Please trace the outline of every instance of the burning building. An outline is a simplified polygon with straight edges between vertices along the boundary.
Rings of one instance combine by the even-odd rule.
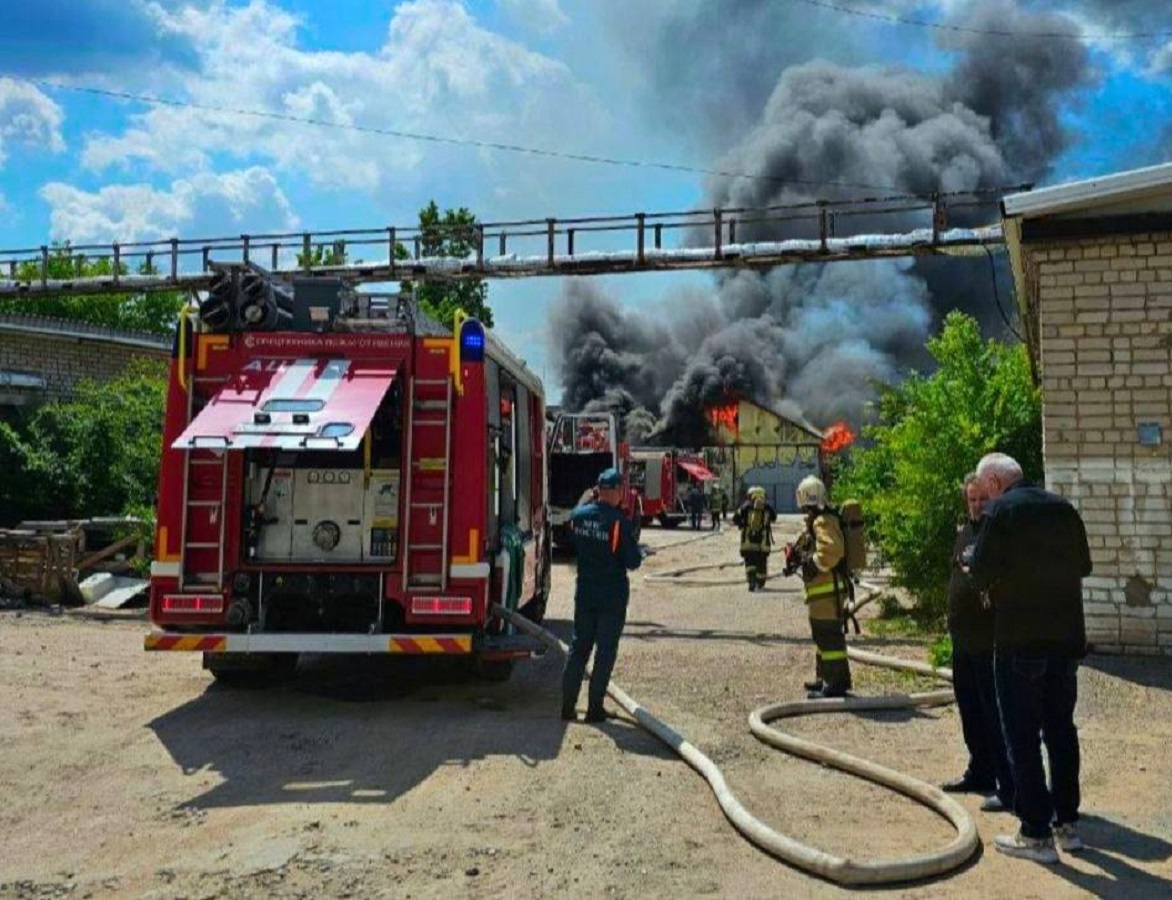
[[[835,442],[833,449],[842,449],[842,425],[824,435],[805,422],[785,417],[748,399],[709,406],[705,412],[717,446],[710,452],[722,474],[720,479],[733,498],[740,498],[748,486],[763,486],[770,502],[779,513],[796,513],[795,491],[799,482],[809,474],[823,475],[825,455],[830,446],[828,442],[832,436]]]

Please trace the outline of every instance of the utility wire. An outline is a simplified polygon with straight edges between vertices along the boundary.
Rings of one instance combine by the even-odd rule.
[[[1082,41],[1159,39],[1172,37],[1172,31],[1105,33],[1090,34],[1065,32],[1026,31],[990,28],[981,28],[924,20],[865,10],[826,0],[789,0],[794,2],[817,8],[834,11],[849,15],[897,24],[955,32],[1006,37],[1029,38],[1033,37]]]
[[[997,274],[993,252],[988,245],[984,243],[983,248],[987,255],[989,266],[994,300],[1002,320],[1008,329],[1020,343],[1025,343],[1024,339],[1012,323],[1002,304],[997,281]]]
[[[224,106],[180,100],[143,94],[9,75],[0,75],[47,89],[87,94],[154,105],[315,126],[431,143],[471,147],[603,165],[657,170],[818,187],[836,187],[899,192],[905,189],[895,185],[880,185],[857,182],[802,179],[729,171],[647,160],[611,157],[532,147],[522,145],[466,138],[460,138],[372,126],[335,122],[277,112]]]

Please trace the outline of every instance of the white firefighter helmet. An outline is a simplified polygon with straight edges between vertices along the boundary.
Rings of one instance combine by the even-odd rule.
[[[827,506],[827,492],[824,484],[821,479],[814,475],[810,475],[801,481],[796,490],[796,497],[797,505],[801,508],[821,508]]]
[[[750,486],[746,492],[749,499],[754,500],[759,498],[763,500],[765,499],[766,493],[764,486]]]

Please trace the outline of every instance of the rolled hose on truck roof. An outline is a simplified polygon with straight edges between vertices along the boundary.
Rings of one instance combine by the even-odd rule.
[[[947,819],[957,832],[952,841],[938,850],[889,859],[867,861],[831,854],[777,831],[753,815],[734,794],[717,765],[676,730],[649,712],[612,681],[607,694],[641,726],[668,746],[707,781],[726,817],[743,836],[779,860],[828,880],[846,886],[873,885],[922,880],[949,873],[969,860],[980,845],[977,829],[968,811],[933,785],[881,765],[781,731],[768,725],[772,721],[809,714],[904,709],[945,705],[955,700],[952,688],[907,695],[790,701],[772,704],[754,710],[749,717],[749,730],[761,741],[783,751],[847,772],[905,795]],[[848,658],[860,663],[926,675],[952,682],[951,670],[848,648]],[[494,605],[493,612],[520,630],[538,638],[554,649],[569,650],[556,635],[510,610]],[[871,593],[853,606],[856,610],[877,595],[875,586],[864,585]]]

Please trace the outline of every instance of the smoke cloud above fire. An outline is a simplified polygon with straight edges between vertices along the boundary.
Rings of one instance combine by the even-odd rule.
[[[725,108],[701,143],[714,148],[714,168],[754,177],[715,177],[706,186],[705,207],[755,207],[820,199],[975,190],[1043,180],[1070,140],[1060,113],[1094,78],[1088,51],[1080,41],[946,31],[940,47],[952,55],[951,69],[927,73],[880,65],[851,66],[824,59],[796,62],[768,49],[760,35],[774,8],[779,20],[795,17],[792,7],[745,1],[745,15],[712,16],[708,6],[655,19],[647,27],[660,30],[641,45],[657,81],[672,84],[672,96],[684,96],[696,77],[707,79],[698,95],[702,108],[723,84]],[[945,312],[956,307],[974,313],[992,333],[1004,328],[994,305],[989,260],[890,260],[782,267],[768,272],[732,271],[716,274],[711,292],[673,294],[662,299],[664,314],[651,319],[634,312],[588,283],[571,283],[555,305],[548,330],[568,409],[615,409],[627,423],[629,439],[699,445],[707,439],[704,407],[742,397],[822,428],[839,419],[863,422],[877,382],[890,383],[928,362],[923,345]],[[1077,23],[1058,13],[1027,11],[1009,0],[973,3],[953,21],[973,29],[1077,34]],[[710,33],[712,46],[735,48],[742,37],[753,53],[722,53],[722,67],[699,65],[679,44],[679,35]],[[952,212],[951,225],[993,220],[996,206]],[[739,239],[759,240],[786,236],[766,223],[737,233]],[[773,58],[780,68],[763,102],[762,62]],[[1005,272],[999,271],[1001,296],[1010,296]],[[870,224],[862,219],[851,226],[856,232]]]

